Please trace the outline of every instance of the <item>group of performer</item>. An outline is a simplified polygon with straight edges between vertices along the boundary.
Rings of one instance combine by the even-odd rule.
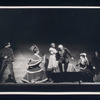
[[[43,83],[50,80],[49,79],[47,76],[46,72],[49,71],[53,73],[57,72],[58,67],[59,68],[59,72],[61,73],[63,72],[67,72],[68,66],[70,62],[70,58],[71,60],[75,60],[74,59],[71,53],[67,48],[63,47],[63,45],[62,44],[58,45],[58,49],[55,48],[55,43],[51,43],[49,50],[50,54],[49,59],[49,61],[47,65],[47,70],[45,65],[46,63],[46,55],[45,55],[42,57],[40,57],[39,53],[40,53],[39,49],[35,44],[30,47],[31,52],[32,50],[33,55],[32,59],[31,57],[27,65],[29,67],[26,70],[26,74],[23,78],[22,81],[26,83]],[[1,82],[2,78],[4,72],[8,65],[9,71],[10,69],[10,74],[9,76],[15,84],[16,82],[17,84],[15,77],[13,68],[14,58],[13,50],[10,48],[11,44],[10,42],[7,42],[4,47],[4,48],[0,50],[0,57],[2,60],[2,64],[0,70],[0,80]],[[88,62],[87,54],[85,53],[81,53],[80,56],[79,60],[75,67],[74,67],[75,69],[78,65],[80,67],[79,71],[82,72],[87,72],[87,69],[90,69],[91,73],[93,69],[94,73],[93,71],[94,75],[94,77],[98,77],[97,76],[100,72],[100,59],[99,54],[96,50],[95,53],[95,54],[91,62],[89,60]],[[63,69],[64,66],[64,71]]]
[[[64,65],[64,70],[66,73],[68,65],[69,61],[69,56],[73,61],[74,59],[71,54],[69,50],[66,48],[62,46],[64,45],[59,45],[58,48],[58,50],[55,49],[55,44],[53,43],[51,43],[51,46],[49,50],[50,51],[50,55],[48,67],[48,70],[52,70],[51,69],[55,71],[59,65],[60,72],[63,72],[62,65],[63,63]]]

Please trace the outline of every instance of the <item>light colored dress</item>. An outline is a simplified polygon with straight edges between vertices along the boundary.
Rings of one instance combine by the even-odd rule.
[[[76,72],[77,70],[75,66],[71,63],[68,63],[67,73],[68,72]]]
[[[34,53],[34,57],[29,61],[28,65],[28,69],[26,70],[26,74],[22,80],[23,82],[28,83],[42,83],[48,80],[45,72],[43,68],[39,66],[44,64],[40,64],[42,63],[42,59],[39,55],[35,54]]]
[[[51,47],[49,50],[50,54],[48,67],[48,70],[57,69],[58,65],[58,62],[56,60],[56,56],[57,50],[56,49]]]

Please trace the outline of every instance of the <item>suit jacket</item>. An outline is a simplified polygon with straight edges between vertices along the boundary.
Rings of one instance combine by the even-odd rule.
[[[70,51],[66,48],[64,48],[64,52],[63,54],[61,50],[58,50],[57,54],[56,52],[56,58],[57,60],[61,59],[65,59],[69,57],[71,58],[72,56]]]
[[[9,62],[13,62],[14,61],[14,57],[13,50],[10,48],[4,48],[0,50],[0,57],[4,60]],[[7,56],[7,58],[3,58],[6,56]]]

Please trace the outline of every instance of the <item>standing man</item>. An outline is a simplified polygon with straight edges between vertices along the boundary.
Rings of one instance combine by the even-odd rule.
[[[95,51],[94,56],[92,59],[93,70],[94,69],[95,70],[94,79],[93,77],[94,81],[100,81],[100,76],[99,78],[100,74],[100,56],[98,52],[99,51]]]
[[[96,50],[94,56],[92,59],[93,68],[95,69],[95,75],[98,75],[100,72],[100,59],[99,54]]]
[[[63,45],[59,45],[58,47],[58,51],[56,55],[56,59],[58,60],[58,65],[61,73],[62,72],[63,72],[62,68],[62,64],[64,64],[64,72],[68,72],[67,71],[69,60],[69,56],[73,61],[74,59],[71,54],[69,50],[68,49],[63,47]]]
[[[4,48],[0,50],[0,55],[3,60],[2,59],[2,64],[0,72],[0,80],[1,80],[4,72],[8,65],[11,75],[12,79],[13,77],[13,82],[16,83],[15,77],[13,69],[13,65],[14,59],[13,50],[9,47],[11,46],[10,42],[8,42],[6,43]]]

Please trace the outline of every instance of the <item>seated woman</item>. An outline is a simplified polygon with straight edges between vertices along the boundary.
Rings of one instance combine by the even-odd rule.
[[[39,48],[35,45],[34,45],[29,49],[33,52],[34,52],[33,58],[30,59],[28,63],[28,69],[25,71],[27,72],[23,79],[22,80],[23,82],[28,83],[42,83],[48,80],[48,79],[45,72],[44,67],[44,63],[42,59],[39,55]]]
[[[81,53],[80,56],[80,58],[77,65],[75,66],[79,66],[80,70],[78,71],[81,72],[80,76],[80,80],[83,81],[90,81],[88,82],[93,81],[93,77],[91,72],[88,67],[89,66],[89,62],[87,57],[86,54],[87,53]]]
[[[80,67],[80,71],[84,71],[87,67],[89,64],[88,57],[87,59],[86,53],[81,53],[80,56],[80,58],[77,65],[75,65]]]

